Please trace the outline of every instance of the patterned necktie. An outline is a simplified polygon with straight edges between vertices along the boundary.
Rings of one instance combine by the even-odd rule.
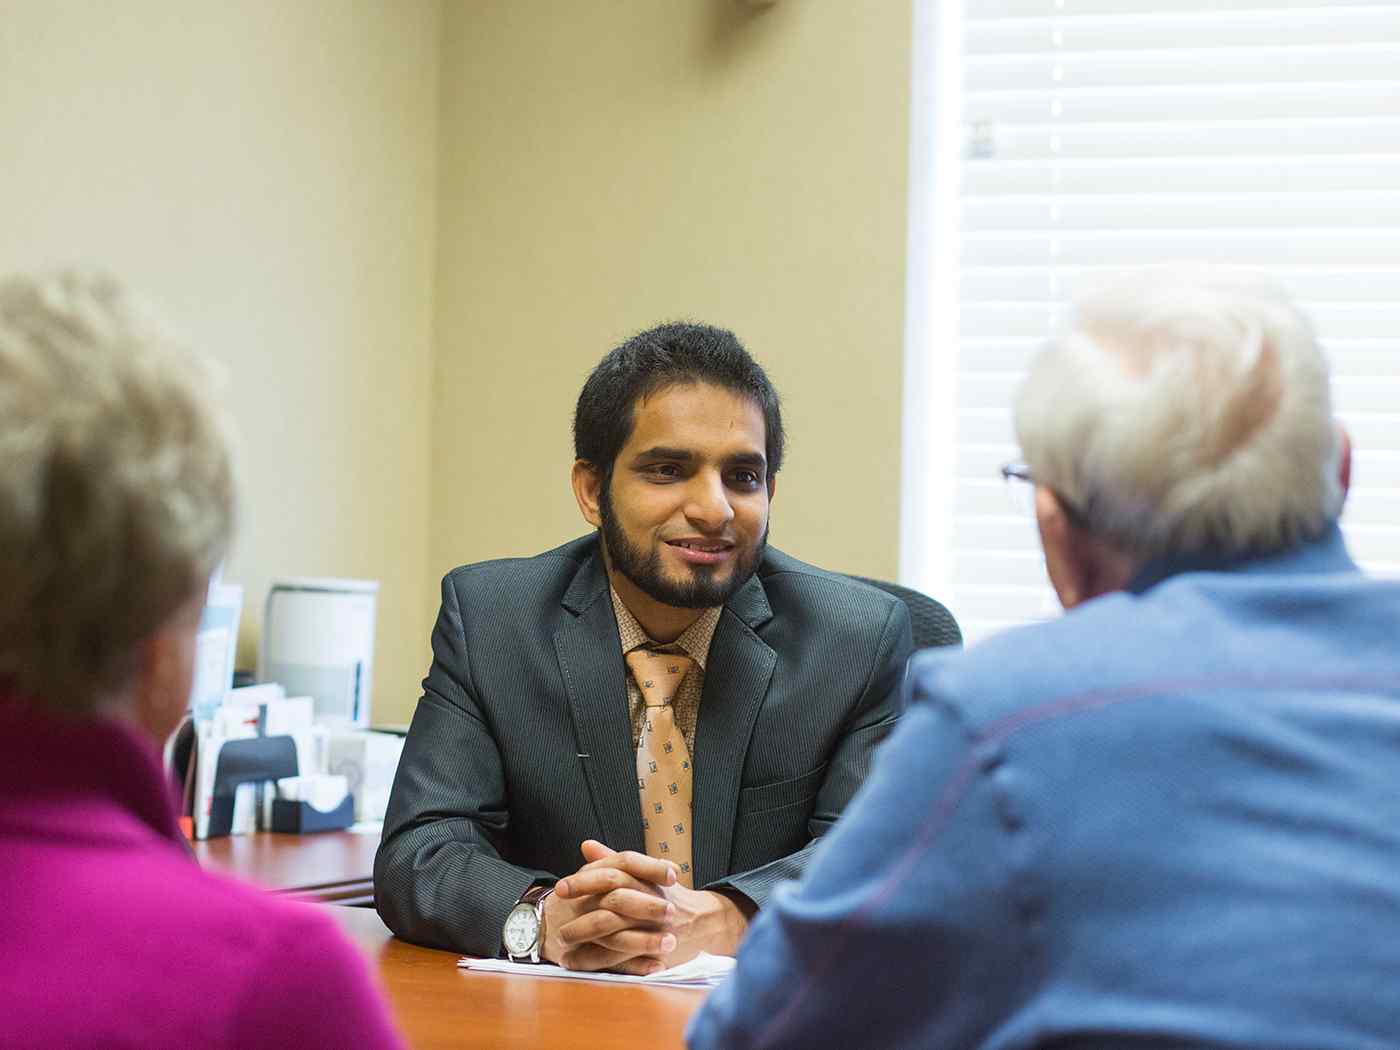
[[[645,708],[637,755],[637,771],[647,855],[672,861],[678,866],[680,884],[693,888],[691,821],[693,771],[683,735],[675,723],[673,699],[694,661],[683,655],[636,649],[625,655],[626,662],[641,691]]]

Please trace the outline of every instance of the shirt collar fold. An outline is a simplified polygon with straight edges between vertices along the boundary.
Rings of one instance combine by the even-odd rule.
[[[695,661],[703,672],[721,611],[721,607],[713,607],[703,610],[700,615],[674,642],[663,645],[650,638],[644,629],[622,600],[615,589],[610,585],[609,589],[619,631],[620,642],[624,655],[639,647],[663,650],[678,649]]]

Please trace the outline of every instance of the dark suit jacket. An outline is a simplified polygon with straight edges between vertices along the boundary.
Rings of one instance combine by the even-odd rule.
[[[375,866],[376,907],[389,928],[404,939],[475,954],[496,955],[507,911],[530,884],[571,874],[580,867],[579,843],[593,837],[618,850],[644,851],[622,652],[597,541],[592,535],[533,558],[486,562],[455,569],[443,581],[443,605],[431,640],[434,656],[399,765]],[[894,723],[904,665],[912,647],[905,605],[882,592],[817,569],[769,548],[755,576],[726,603],[711,643],[695,739],[693,806],[695,886],[735,888],[762,906],[776,882],[800,876],[816,839],[830,828],[869,771],[872,752]]]

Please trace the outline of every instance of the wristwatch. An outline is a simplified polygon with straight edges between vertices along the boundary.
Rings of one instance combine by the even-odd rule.
[[[504,925],[502,939],[504,948],[511,961],[541,962],[541,951],[545,938],[544,901],[554,891],[552,886],[535,885],[527,889],[508,915]]]

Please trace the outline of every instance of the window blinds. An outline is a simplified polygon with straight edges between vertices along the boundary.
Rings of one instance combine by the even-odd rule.
[[[1017,512],[996,469],[1019,456],[1011,424],[1011,402],[1031,355],[1060,321],[1076,283],[1106,269],[1171,260],[1200,259],[1251,266],[1280,278],[1313,318],[1332,362],[1336,405],[1356,444],[1352,494],[1342,522],[1353,554],[1371,571],[1400,575],[1400,3],[1221,0],[965,0],[954,12],[915,20],[920,33],[941,25],[942,85],[953,87],[958,110],[944,128],[959,140],[912,193],[948,194],[945,261],[911,298],[924,294],[956,310],[952,339],[911,341],[911,354],[924,354],[923,389],[952,394],[951,453],[928,458],[906,443],[907,483],[937,492],[948,506],[929,505],[928,516],[952,515],[931,534],[944,549],[911,562],[906,535],[904,577],[949,604],[971,640],[1004,627],[1057,613],[1029,515]],[[917,98],[918,64],[935,60],[933,46],[916,47],[915,121],[933,119]]]

